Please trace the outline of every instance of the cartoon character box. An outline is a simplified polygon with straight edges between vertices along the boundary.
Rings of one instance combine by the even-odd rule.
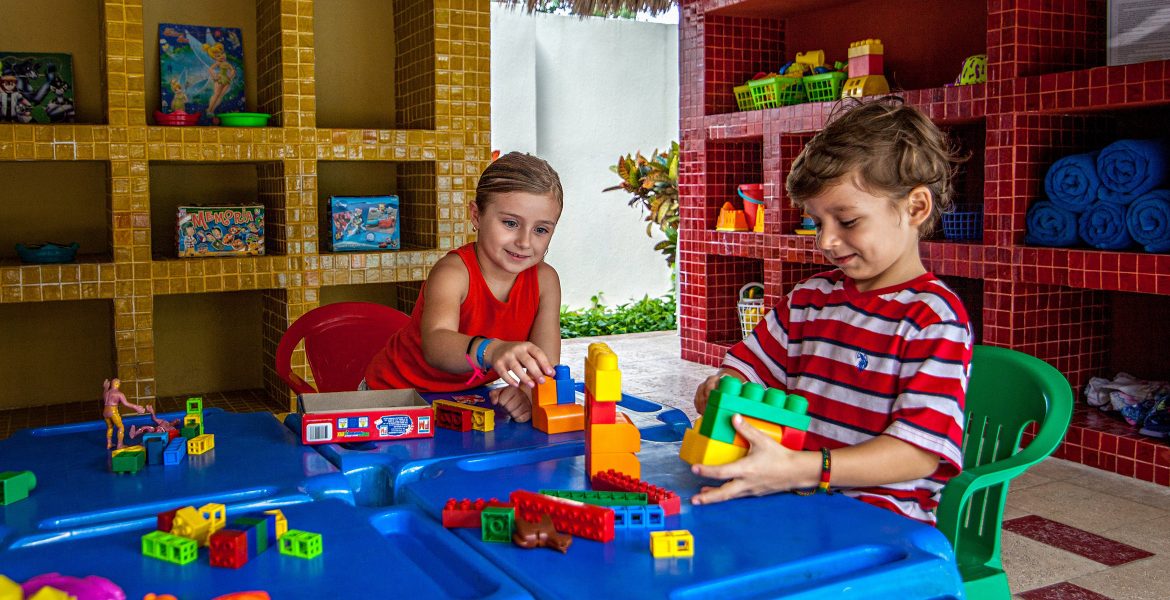
[[[400,250],[399,208],[399,200],[396,195],[363,197],[334,196],[329,199],[329,211],[323,211],[329,223],[321,229],[330,232],[330,249],[334,251],[357,251]]]
[[[413,389],[300,394],[298,398],[298,410],[302,415],[302,444],[366,441],[377,441],[433,437],[434,412],[431,406]]]
[[[265,246],[264,209],[263,205],[241,205],[237,206],[178,206],[177,229],[177,248],[179,257],[197,257],[243,255],[263,255]]]

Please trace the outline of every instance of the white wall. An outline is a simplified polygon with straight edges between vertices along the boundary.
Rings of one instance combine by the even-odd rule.
[[[678,139],[678,25],[540,14],[530,15],[492,3],[491,22],[492,148],[505,152],[515,150],[533,153],[549,161],[559,173],[565,193],[565,207],[547,259],[561,274],[563,303],[575,308],[586,306],[591,296],[602,291],[609,306],[647,295],[657,296],[670,291],[670,272],[662,255],[652,249],[662,235],[648,239],[639,209],[626,206],[630,196],[620,191],[600,192],[620,180],[609,169],[619,156],[639,150],[647,154]]]

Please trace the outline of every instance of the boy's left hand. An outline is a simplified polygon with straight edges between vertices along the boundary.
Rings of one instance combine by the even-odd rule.
[[[532,404],[530,399],[521,388],[513,386],[506,386],[493,389],[489,392],[489,399],[495,405],[505,409],[514,422],[525,422],[531,419]]]
[[[735,429],[751,446],[745,457],[727,464],[711,466],[697,464],[692,466],[692,472],[702,477],[730,480],[718,487],[705,486],[691,500],[692,504],[710,504],[746,496],[759,496],[807,486],[811,477],[819,478],[820,467],[818,454],[816,463],[810,463],[807,456],[813,453],[795,451],[782,446],[766,434],[743,420],[742,416],[736,414],[731,421]]]

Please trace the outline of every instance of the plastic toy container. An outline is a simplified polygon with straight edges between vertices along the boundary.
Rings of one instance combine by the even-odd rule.
[[[842,85],[847,78],[845,73],[837,71],[808,76],[804,77],[804,89],[808,102],[814,102],[835,101],[841,98]]]
[[[48,242],[44,244],[34,244],[26,245],[17,243],[15,247],[18,255],[22,262],[30,264],[53,264],[74,262],[79,245],[75,242],[68,245],[64,245]]]
[[[236,113],[224,113],[216,115],[219,120],[220,126],[233,127],[262,127],[266,126],[271,115],[264,113],[254,113],[238,112]]]
[[[770,78],[751,80],[748,84],[756,108],[772,108],[798,104],[805,101],[805,95],[802,78],[796,77],[775,76]]]
[[[741,111],[747,111],[756,109],[756,106],[752,96],[750,88],[748,84],[734,87],[733,89],[738,109]]]
[[[750,282],[740,288],[737,306],[743,338],[749,337],[752,331],[767,312],[764,303],[764,289],[761,282]]]
[[[955,212],[953,213],[943,213],[942,218],[944,237],[948,240],[958,241],[969,240],[982,240],[983,228],[983,214],[979,212]]]

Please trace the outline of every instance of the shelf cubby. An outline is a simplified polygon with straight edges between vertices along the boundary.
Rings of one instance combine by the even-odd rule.
[[[263,387],[263,309],[265,291],[250,291],[229,293],[196,293],[159,296],[154,299],[153,332],[156,347],[154,376],[157,383],[156,395],[169,396],[259,388]]]

